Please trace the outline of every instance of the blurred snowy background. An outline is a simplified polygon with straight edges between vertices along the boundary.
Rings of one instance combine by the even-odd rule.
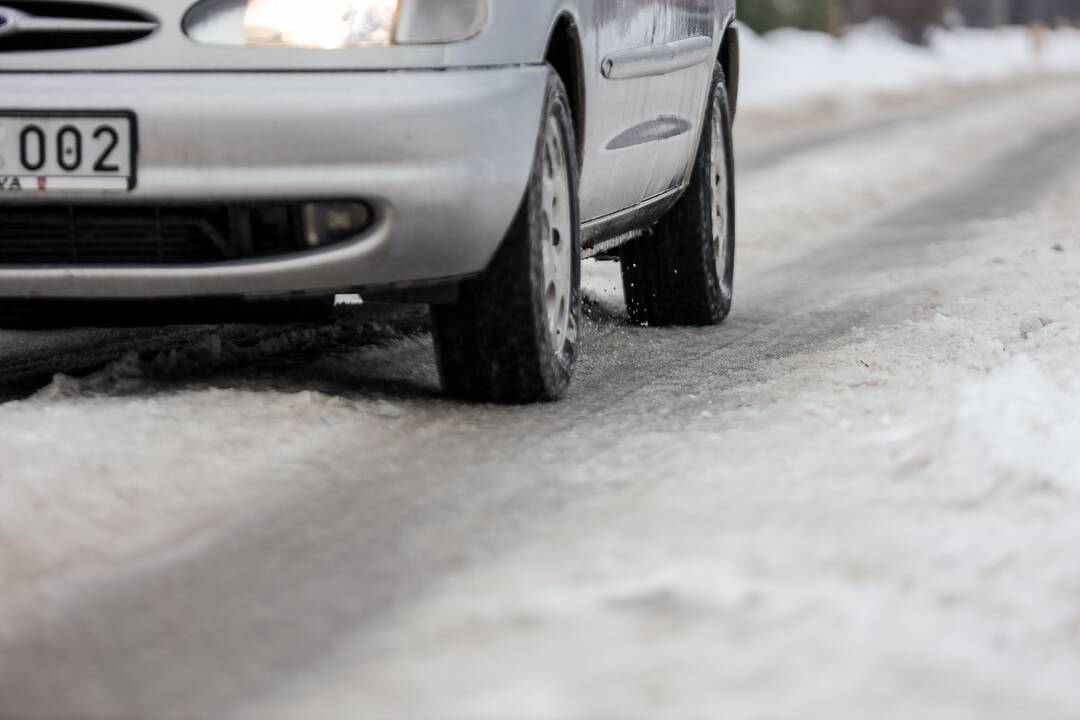
[[[743,77],[740,108],[768,109],[808,102],[873,102],[886,96],[968,84],[998,82],[1016,77],[1071,73],[1080,70],[1080,0],[846,0],[744,0],[738,7],[743,26]]]

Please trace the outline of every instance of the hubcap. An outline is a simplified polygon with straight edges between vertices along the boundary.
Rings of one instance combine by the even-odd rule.
[[[721,285],[725,285],[727,281],[728,256],[729,192],[727,148],[723,114],[721,104],[724,100],[719,95],[714,103],[711,151],[711,173],[713,216],[713,238],[718,276]]]
[[[560,125],[555,118],[549,118],[546,127],[542,163],[541,241],[543,249],[544,292],[548,331],[556,354],[560,354],[568,341],[572,342],[576,331],[571,321],[572,307],[573,254],[569,173]]]

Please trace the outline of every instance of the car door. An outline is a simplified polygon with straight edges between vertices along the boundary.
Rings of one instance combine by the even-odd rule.
[[[640,48],[652,45],[656,27],[654,22],[655,8],[662,3],[651,0],[592,0],[580,4],[590,31],[584,35],[583,42],[593,45],[584,52],[591,67],[586,68],[587,95],[586,150],[580,187],[582,219],[589,222],[637,205],[645,191],[655,160],[656,149],[649,141],[650,102],[648,96],[649,78],[641,75],[612,77],[606,69]]]
[[[667,58],[669,63],[656,62],[656,72],[648,77],[643,92],[644,113],[654,125],[653,163],[647,176],[641,199],[646,200],[663,195],[682,186],[692,166],[699,139],[719,44],[713,37],[718,26],[716,0],[661,0],[652,4],[656,7],[651,34],[657,58]]]

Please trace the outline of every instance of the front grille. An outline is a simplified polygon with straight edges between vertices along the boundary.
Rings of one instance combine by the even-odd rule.
[[[105,4],[73,2],[56,2],[41,0],[0,0],[0,52],[24,52],[77,49],[124,44],[142,39],[152,34],[158,27],[157,21],[145,13]]]
[[[89,205],[45,206],[25,205],[0,205],[0,264],[198,264],[261,256],[287,254],[305,249],[300,208],[294,204],[216,205],[191,206],[165,205],[111,206]]]

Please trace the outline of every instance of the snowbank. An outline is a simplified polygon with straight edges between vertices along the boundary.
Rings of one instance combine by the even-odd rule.
[[[768,110],[814,101],[849,102],[873,95],[910,93],[927,89],[1003,80],[1023,74],[1054,74],[1080,71],[1080,31],[1066,29],[1044,32],[1038,49],[1032,32],[1024,27],[993,30],[959,29],[932,33],[929,46],[922,48],[903,43],[885,24],[869,24],[853,28],[845,37],[839,39],[820,33],[786,29],[761,36],[744,27],[740,29],[743,64],[740,103],[743,108]]]

